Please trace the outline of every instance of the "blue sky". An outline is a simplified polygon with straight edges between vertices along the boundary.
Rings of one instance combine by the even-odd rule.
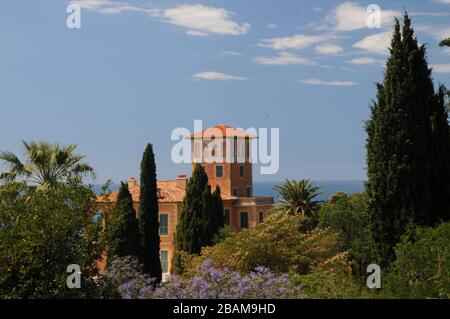
[[[57,0],[37,1],[2,1],[0,16],[0,149],[21,153],[20,141],[24,139],[79,144],[78,151],[87,155],[87,161],[96,168],[100,182],[110,178],[116,181],[139,175],[139,161],[147,142],[155,144],[159,178],[174,178],[180,171],[190,172],[190,167],[173,164],[169,154],[174,143],[169,136],[177,126],[193,130],[194,119],[202,119],[206,127],[222,123],[237,127],[280,128],[280,172],[276,175],[260,176],[255,169],[254,180],[278,180],[286,178],[312,178],[318,180],[365,179],[365,141],[364,122],[369,116],[369,104],[375,93],[375,82],[382,80],[392,18],[406,9],[410,12],[420,42],[428,45],[429,62],[435,67],[434,80],[450,86],[450,51],[438,47],[439,39],[450,36],[450,0],[366,1],[233,0],[219,1],[86,0],[76,1],[81,7],[81,29],[69,29],[66,25],[68,1]],[[365,24],[365,8],[374,2],[383,9],[381,29],[370,29]]]

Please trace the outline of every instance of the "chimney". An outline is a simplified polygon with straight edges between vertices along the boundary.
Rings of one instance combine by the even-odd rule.
[[[177,187],[182,189],[185,190],[187,189],[187,185],[188,181],[187,176],[186,174],[179,174],[176,180],[176,185]]]
[[[137,181],[135,177],[131,177],[129,181],[128,180],[128,184],[129,188],[134,188],[138,187],[138,185]]]

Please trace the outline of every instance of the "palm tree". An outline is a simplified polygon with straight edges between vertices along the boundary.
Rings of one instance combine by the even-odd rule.
[[[280,212],[293,215],[300,215],[301,222],[303,222],[314,213],[315,208],[318,202],[313,199],[321,194],[320,187],[312,185],[311,181],[309,179],[305,179],[298,181],[287,179],[283,185],[274,186],[274,190],[278,191],[278,196],[280,199],[280,203],[274,206],[273,211],[276,212]]]
[[[440,42],[440,45],[441,47],[446,46],[450,47],[450,38],[446,39]]]
[[[74,153],[76,145],[61,146],[60,144],[51,144],[44,142],[34,142],[28,143],[23,141],[26,159],[23,163],[16,154],[10,152],[0,151],[0,161],[3,161],[9,167],[9,171],[0,173],[0,180],[7,183],[20,181],[37,186],[39,188],[53,188],[59,183],[66,181],[68,177],[74,176],[89,175],[95,178],[94,169],[86,163],[80,162],[86,157]]]

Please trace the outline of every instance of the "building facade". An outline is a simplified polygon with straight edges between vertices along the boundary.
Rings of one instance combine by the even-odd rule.
[[[220,125],[194,134],[189,137],[192,144],[192,166],[199,164],[203,166],[207,174],[212,191],[216,186],[220,186],[224,207],[225,222],[235,232],[254,227],[264,221],[269,210],[273,207],[274,201],[273,197],[253,197],[253,172],[251,160],[251,141],[256,137],[242,131],[224,125]],[[174,241],[174,235],[179,216],[181,212],[188,181],[187,175],[181,174],[174,180],[161,180],[157,182],[159,203],[159,208],[161,261],[164,275],[170,273],[172,260],[175,248]],[[135,209],[139,217],[140,211],[139,207],[140,187],[136,179],[132,177],[127,184],[132,195]],[[117,198],[118,192],[114,192],[110,195],[109,202],[114,203]],[[99,199],[100,204],[103,199]]]

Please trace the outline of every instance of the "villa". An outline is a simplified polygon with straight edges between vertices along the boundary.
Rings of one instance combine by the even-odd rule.
[[[237,232],[243,229],[251,228],[264,221],[266,214],[272,207],[274,203],[273,197],[253,197],[253,169],[251,159],[251,145],[250,141],[256,137],[246,132],[223,125],[219,125],[204,131],[190,135],[192,150],[192,169],[198,162],[203,166],[207,174],[212,190],[216,189],[216,185],[220,186],[224,207],[225,222],[232,230]],[[188,176],[181,173],[175,180],[161,180],[157,182],[159,202],[159,218],[160,224],[161,250],[160,254],[163,272],[166,276],[170,273],[172,259],[175,247],[174,242],[174,234],[179,216],[181,212],[188,182]],[[139,209],[140,187],[136,179],[132,177],[128,182],[129,190],[132,195],[135,208],[139,217]],[[206,159],[202,155],[206,149],[212,149],[213,161]],[[118,192],[113,192],[110,197],[112,204],[116,201]],[[225,160],[231,151],[234,155],[234,161]],[[231,139],[235,147],[226,146]]]

